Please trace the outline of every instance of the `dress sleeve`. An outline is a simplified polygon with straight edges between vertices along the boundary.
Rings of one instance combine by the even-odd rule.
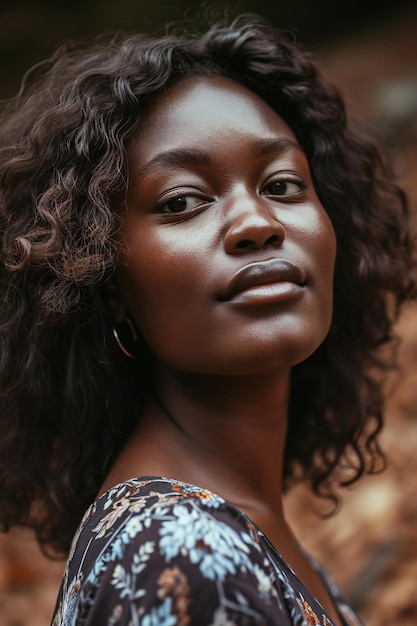
[[[236,511],[219,502],[201,503],[195,497],[171,502],[158,502],[144,511],[132,512],[112,535],[97,560],[84,586],[76,626],[292,626],[272,569],[246,519]]]

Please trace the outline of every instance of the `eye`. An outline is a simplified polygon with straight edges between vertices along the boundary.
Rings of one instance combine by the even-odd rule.
[[[176,214],[191,211],[207,203],[207,200],[197,196],[182,194],[184,195],[179,195],[169,198],[162,198],[158,204],[158,212],[166,214]]]
[[[284,178],[269,182],[265,185],[261,191],[262,195],[285,197],[292,197],[297,195],[301,193],[304,188],[305,190],[305,185],[303,181],[298,179],[292,178]]]

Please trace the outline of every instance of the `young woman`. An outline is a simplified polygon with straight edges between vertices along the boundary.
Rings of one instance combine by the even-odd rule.
[[[390,180],[375,149],[356,138],[347,127],[343,105],[337,92],[323,81],[309,56],[256,17],[241,17],[229,25],[217,24],[202,35],[122,35],[86,46],[62,48],[4,111],[1,128],[1,331],[0,512],[3,528],[23,524],[34,528],[41,546],[70,554],[53,621],[54,625],[303,625],[342,626],[360,624],[318,565],[299,546],[284,517],[281,495],[293,478],[305,478],[317,494],[331,494],[334,483],[350,483],[372,468],[380,455],[377,438],[382,422],[379,374],[394,364],[379,349],[392,338],[392,327],[403,301],[413,293],[412,260],[405,198]]]

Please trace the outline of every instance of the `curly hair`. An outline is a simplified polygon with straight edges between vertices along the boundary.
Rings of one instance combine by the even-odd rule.
[[[115,234],[120,224],[115,207],[125,195],[127,184],[127,148],[145,110],[171,85],[192,76],[227,76],[261,96],[291,126],[309,161],[316,190],[334,226],[338,247],[335,274],[334,313],[330,332],[318,351],[293,369],[288,436],[284,472],[287,483],[296,477],[306,479],[317,494],[329,492],[334,482],[351,483],[366,471],[373,471],[381,452],[376,439],[382,424],[382,390],[375,375],[394,366],[393,355],[381,352],[381,347],[392,339],[392,329],[402,303],[414,294],[413,261],[406,200],[375,148],[348,130],[343,102],[336,89],[326,83],[309,54],[256,16],[242,16],[229,23],[212,24],[204,34],[175,32],[158,36],[120,33],[85,44],[65,44],[27,79],[18,95],[5,107],[0,122],[0,341],[0,523],[4,530],[13,525],[32,526],[41,545],[65,554],[81,517],[134,426],[148,392],[144,367],[122,355],[112,337],[112,316],[108,303],[108,284],[117,263],[118,251]],[[339,471],[348,464],[347,476]]]

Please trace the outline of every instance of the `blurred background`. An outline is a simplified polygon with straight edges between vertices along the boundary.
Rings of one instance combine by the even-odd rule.
[[[298,487],[287,497],[287,511],[303,544],[325,564],[368,626],[415,626],[417,621],[417,311],[415,304],[406,310],[399,323],[401,371],[391,378],[387,387],[386,425],[382,441],[388,460],[388,469],[382,474],[362,480],[359,485],[342,493],[343,502],[339,514],[324,520],[317,515],[319,504],[304,488]],[[329,79],[338,85],[345,96],[353,125],[379,143],[391,156],[399,179],[409,196],[414,215],[417,215],[417,5],[413,1],[355,0],[247,0],[228,4],[227,13],[232,16],[244,11],[258,12],[280,28],[293,32],[297,40],[312,49]],[[25,71],[32,65],[48,56],[58,44],[69,39],[86,39],[102,31],[115,29],[155,31],[168,22],[191,18],[204,12],[204,7],[215,8],[221,17],[226,9],[222,3],[192,4],[192,0],[160,1],[120,0],[0,0],[0,99],[6,99],[16,92]],[[49,624],[64,564],[44,559],[27,532],[14,531],[7,535],[0,535],[0,626],[43,626]]]

